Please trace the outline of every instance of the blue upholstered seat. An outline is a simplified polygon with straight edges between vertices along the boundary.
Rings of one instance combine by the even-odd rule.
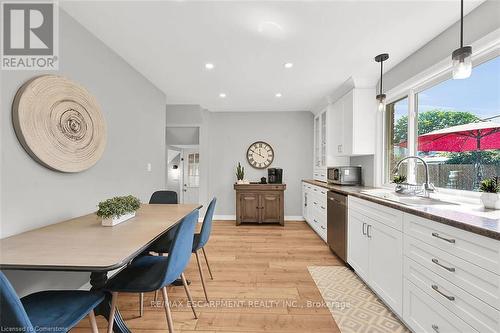
[[[213,198],[208,207],[205,215],[200,233],[195,235],[194,239],[192,252],[196,252],[197,250],[201,249],[205,246],[209,239],[212,227],[212,223],[216,202],[216,198]]]
[[[199,214],[197,210],[185,217],[178,227],[170,248],[168,257],[158,256],[142,256],[137,258],[129,265],[108,281],[104,289],[114,292],[147,292],[160,289],[176,280],[183,272],[189,262],[193,241],[194,230]]]
[[[174,236],[178,226],[175,226],[166,233],[158,238],[145,252],[167,253],[170,247],[170,244]],[[161,191],[157,191],[153,193],[149,201],[149,204],[178,204],[178,197],[176,191],[171,191],[163,190]]]
[[[104,294],[96,291],[46,291],[34,293],[19,299],[12,286],[3,273],[0,272],[0,324],[2,331],[14,330],[28,332],[67,332],[104,300]]]

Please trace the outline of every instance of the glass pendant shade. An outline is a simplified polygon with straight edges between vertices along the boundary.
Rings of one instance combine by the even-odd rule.
[[[452,54],[453,79],[465,79],[471,76],[472,68],[472,49],[469,45],[465,47],[462,47],[454,51]]]
[[[378,101],[378,110],[381,112],[385,111],[386,103],[386,95],[384,94],[378,94],[376,98]]]

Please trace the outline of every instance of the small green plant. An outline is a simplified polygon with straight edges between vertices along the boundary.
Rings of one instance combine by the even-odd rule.
[[[107,219],[113,217],[118,217],[123,215],[129,213],[136,211],[140,206],[140,200],[132,195],[126,196],[120,196],[111,198],[101,202],[98,204],[98,208],[97,215],[103,219]]]
[[[395,174],[393,177],[393,183],[398,184],[404,184],[407,180],[407,176],[403,175],[401,175]]]
[[[487,178],[483,180],[482,179],[480,186],[480,190],[481,192],[490,193],[496,193],[500,192],[500,186],[497,178]]]
[[[240,162],[238,162],[238,167],[237,165],[236,172],[237,180],[243,180],[244,178],[244,167],[241,166]]]

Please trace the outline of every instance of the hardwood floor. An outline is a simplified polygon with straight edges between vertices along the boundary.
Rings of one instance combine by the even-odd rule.
[[[245,225],[235,226],[235,221],[216,221],[213,225],[212,235],[206,249],[215,280],[210,279],[205,263],[202,258],[210,303],[206,305],[194,254],[185,275],[191,282],[190,289],[197,307],[198,319],[194,319],[191,311],[186,303],[187,299],[183,287],[168,287],[170,301],[174,304],[172,309],[175,330],[182,333],[197,332],[213,333],[218,332],[284,332],[288,333],[323,332],[340,332],[326,306],[307,306],[312,303],[321,304],[322,297],[308,271],[307,266],[343,265],[342,261],[332,254],[326,245],[309,227],[305,222],[286,222],[285,227],[277,225]],[[139,318],[139,296],[134,294],[119,294],[118,306],[132,332],[168,332],[164,311],[162,304],[154,305],[154,293],[147,293],[145,297],[144,316]],[[84,320],[71,332],[90,332],[89,320]],[[101,317],[97,317],[99,329],[104,332],[106,321]],[[159,298],[161,304],[161,292]]]

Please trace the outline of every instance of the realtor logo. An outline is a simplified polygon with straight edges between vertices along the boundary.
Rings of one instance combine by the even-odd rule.
[[[57,4],[53,2],[18,2],[2,2],[1,11],[2,24],[1,43],[1,68],[5,70],[58,70],[58,19]]]

